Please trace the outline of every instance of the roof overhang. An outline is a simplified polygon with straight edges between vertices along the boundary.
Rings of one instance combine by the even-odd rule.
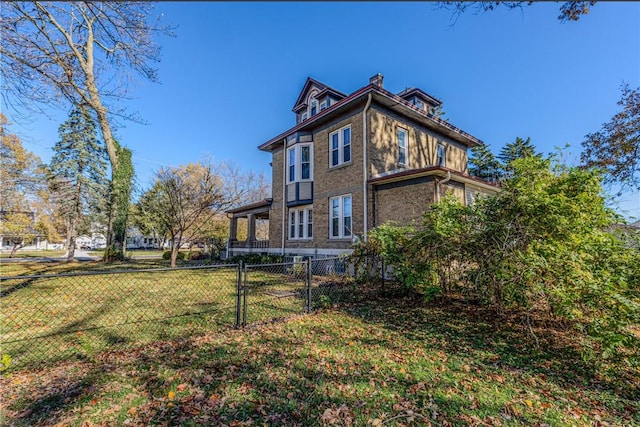
[[[272,202],[272,198],[267,198],[257,202],[225,211],[225,213],[230,214],[234,217],[246,217],[251,214],[259,218],[269,218],[269,212]]]
[[[412,96],[417,96],[421,98],[429,104],[435,106],[439,106],[443,103],[438,99],[430,95],[418,88],[412,88],[396,94],[404,99],[409,98]]]
[[[333,105],[262,144],[258,148],[264,151],[272,151],[283,144],[284,139],[297,131],[311,129],[334,118],[339,113],[355,107],[359,102],[363,102],[366,96],[371,93],[374,101],[400,114],[411,118],[424,126],[468,147],[472,147],[484,144],[481,140],[437,117],[421,110],[404,99],[380,87],[370,84],[356,91]]]
[[[379,185],[408,180],[428,176],[435,176],[445,178],[450,174],[453,180],[459,182],[472,185],[492,193],[497,193],[500,189],[498,185],[473,176],[456,171],[449,168],[436,166],[426,168],[396,171],[371,177],[368,181],[369,184],[375,185]]]

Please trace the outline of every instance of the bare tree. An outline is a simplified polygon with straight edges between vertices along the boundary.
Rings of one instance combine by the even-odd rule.
[[[268,189],[264,176],[251,173],[242,173],[237,167],[224,163],[216,164],[209,160],[189,164],[185,166],[160,168],[156,173],[154,185],[142,194],[136,206],[136,210],[144,214],[143,222],[147,222],[155,229],[167,234],[172,244],[171,266],[175,267],[180,247],[185,243],[191,243],[198,240],[210,240],[215,237],[220,238],[222,233],[225,240],[228,229],[224,211],[233,206],[262,199],[266,196]]]
[[[178,252],[183,242],[198,234],[203,226],[207,223],[206,219],[211,217],[229,207],[232,202],[225,193],[224,182],[222,177],[217,168],[210,164],[194,163],[185,166],[160,168],[156,173],[156,182],[153,189],[156,195],[153,210],[159,220],[168,232],[172,243],[171,266],[175,268]]]
[[[0,24],[0,74],[3,80],[2,93],[3,101],[18,111],[37,112],[44,106],[61,106],[68,102],[76,106],[84,106],[94,114],[101,131],[110,160],[114,186],[123,151],[113,137],[114,116],[123,114],[110,106],[109,101],[126,98],[129,81],[135,73],[151,81],[157,81],[157,70],[151,65],[159,61],[159,47],[152,38],[157,33],[170,34],[170,28],[150,22],[153,4],[146,2],[37,2],[3,2]],[[116,211],[128,208],[128,203],[112,200],[111,208]],[[115,238],[110,224],[110,239]],[[130,175],[122,172],[120,176]]]
[[[436,3],[437,8],[452,10],[454,18],[457,18],[459,15],[468,11],[473,11],[476,13],[481,13],[491,11],[499,7],[505,7],[508,9],[521,9],[526,6],[531,6],[535,1],[441,1]],[[570,21],[577,21],[584,15],[588,14],[591,7],[595,5],[596,0],[588,0],[586,1],[574,1],[556,2],[561,3],[560,8],[560,14],[557,18],[563,22]]]

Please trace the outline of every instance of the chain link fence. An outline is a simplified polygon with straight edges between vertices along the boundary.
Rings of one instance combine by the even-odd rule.
[[[174,269],[153,269],[87,273],[10,277],[0,279],[0,304],[2,308],[0,316],[0,352],[12,358],[12,367],[31,363],[84,357],[95,352],[116,347],[123,347],[198,333],[234,324],[235,318],[237,285],[240,272],[238,264]]]
[[[37,363],[86,357],[103,350],[136,346],[155,341],[205,333],[210,331],[279,319],[335,304],[347,299],[355,292],[354,267],[342,258],[308,259],[297,257],[292,262],[252,265],[241,264],[135,270],[8,277],[0,278],[0,354],[11,356],[11,368]]]

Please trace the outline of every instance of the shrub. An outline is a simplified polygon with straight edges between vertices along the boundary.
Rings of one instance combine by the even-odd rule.
[[[252,253],[250,254],[239,254],[232,257],[228,259],[229,263],[237,264],[241,261],[245,264],[268,264],[283,263],[285,258],[281,255]]]
[[[170,260],[171,258],[171,251],[165,251],[162,256],[162,259],[165,260]],[[180,250],[177,254],[177,260],[182,261],[185,259],[185,252],[180,252]]]
[[[425,212],[421,229],[383,225],[371,231],[369,241],[356,247],[354,254],[380,255],[405,285],[431,297],[441,294],[448,297],[461,294],[472,297],[500,312],[507,309],[520,311],[527,319],[533,310],[542,310],[571,323],[578,330],[590,335],[603,357],[627,354],[619,349],[640,347],[640,338],[634,331],[640,323],[640,250],[606,231],[618,218],[606,207],[598,172],[555,165],[552,158],[528,157],[511,162],[512,175],[503,183],[502,191],[493,196],[480,197],[473,206],[463,206],[453,198],[445,198]]]

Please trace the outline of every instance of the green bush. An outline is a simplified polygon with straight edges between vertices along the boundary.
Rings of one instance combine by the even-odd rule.
[[[242,254],[236,255],[228,259],[228,263],[236,264],[241,261],[245,264],[270,264],[283,263],[285,258],[281,255],[267,254],[262,254],[252,253],[250,254]]]
[[[170,260],[171,258],[171,251],[165,251],[162,256],[162,259],[165,260]],[[177,254],[177,260],[182,261],[186,260],[185,259],[185,252],[180,252],[180,250]]]
[[[504,181],[500,192],[492,196],[480,197],[473,206],[464,206],[452,198],[445,198],[425,212],[421,229],[388,225],[380,226],[370,232],[368,242],[357,245],[354,254],[380,255],[402,283],[430,298],[440,295],[447,297],[463,296],[492,307],[499,313],[505,310],[517,310],[528,318],[533,311],[544,311],[572,324],[576,329],[590,336],[601,357],[629,354],[622,349],[640,348],[640,340],[634,330],[640,322],[640,250],[607,230],[618,218],[606,207],[599,174],[593,171],[554,165],[552,158],[529,157],[511,162],[512,175]]]

